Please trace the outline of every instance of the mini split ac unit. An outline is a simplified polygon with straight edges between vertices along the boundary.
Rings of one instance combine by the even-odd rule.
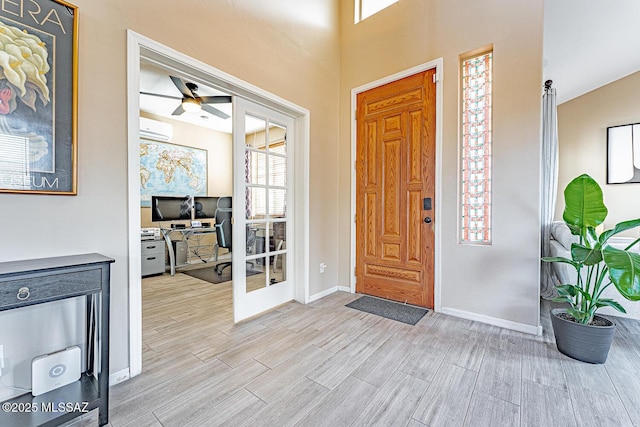
[[[150,119],[142,117],[140,117],[140,137],[148,139],[156,140],[161,141],[168,141],[172,138],[173,128],[171,124]]]

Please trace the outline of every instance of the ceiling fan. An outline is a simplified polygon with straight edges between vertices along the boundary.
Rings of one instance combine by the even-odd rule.
[[[139,94],[163,97],[165,98],[181,100],[181,104],[173,111],[172,115],[180,115],[186,112],[195,112],[202,110],[224,119],[231,117],[222,111],[211,106],[208,104],[216,104],[231,103],[231,96],[197,96],[198,87],[195,83],[185,82],[181,79],[173,76],[169,76],[172,81],[181,93],[182,97],[145,92],[141,91]]]

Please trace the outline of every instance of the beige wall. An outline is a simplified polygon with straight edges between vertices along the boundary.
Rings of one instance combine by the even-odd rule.
[[[341,48],[339,234],[340,282],[347,284],[350,276],[349,258],[351,165],[350,142],[350,92],[353,88],[440,57],[444,59],[443,89],[444,95],[441,193],[442,217],[434,219],[440,223],[442,244],[438,249],[442,258],[442,307],[459,314],[489,321],[493,319],[534,327],[538,324],[539,285],[538,276],[539,240],[539,169],[543,12],[542,3],[523,0],[510,1],[438,0],[405,0],[354,26],[352,1],[341,2]],[[459,55],[492,44],[494,49],[493,186],[493,245],[484,247],[458,244],[458,73]]]
[[[89,252],[98,252],[116,259],[112,268],[111,373],[129,367],[128,350],[127,138],[126,29],[130,29],[304,107],[311,111],[311,121],[310,216],[311,266],[326,262],[329,268],[322,276],[315,267],[311,269],[310,287],[312,295],[337,284],[337,176],[325,171],[338,169],[338,116],[336,100],[339,94],[339,41],[337,0],[281,0],[274,2],[255,0],[232,1],[164,0],[72,0],[79,8],[79,166],[78,195],[74,197],[0,194],[0,221],[8,226],[3,231],[4,244],[0,246],[0,260],[12,260]],[[27,335],[16,326],[15,342],[9,344],[21,345]],[[7,330],[6,314],[0,313],[0,324]],[[5,357],[12,357],[11,348],[5,345]]]
[[[154,115],[141,112],[141,116],[171,124],[173,128],[173,136],[169,142],[178,145],[203,149],[207,150],[207,196],[230,196],[233,192],[233,177],[232,136],[229,134]],[[151,222],[151,209],[147,207],[141,207],[141,227],[158,227],[157,223]]]
[[[604,199],[609,211],[604,228],[610,228],[621,221],[640,217],[640,184],[626,184],[606,185],[606,178],[606,139],[607,127],[640,122],[640,71],[627,77],[595,90],[558,106],[559,170],[558,199],[555,218],[561,219],[564,206],[563,190],[572,179],[586,172],[599,183],[603,190]],[[638,230],[633,230],[626,233],[627,236],[638,236]],[[561,86],[556,91],[562,91]]]
[[[79,184],[77,197],[0,194],[4,244],[0,248],[0,260],[13,260],[97,251],[117,260],[112,268],[111,373],[128,367],[127,126],[126,29],[130,29],[308,109],[311,113],[310,144],[310,296],[336,286],[349,284],[351,158],[349,92],[354,87],[438,57],[444,57],[444,115],[442,219],[442,247],[443,307],[529,325],[538,324],[538,290],[539,130],[542,54],[542,2],[490,0],[479,2],[468,0],[405,0],[354,27],[352,1],[324,0],[233,1],[163,0],[75,0],[80,15],[79,74]],[[495,55],[494,242],[492,247],[464,247],[457,244],[457,55],[493,42]],[[3,330],[23,330],[6,322],[8,315],[0,313]],[[4,341],[17,346],[24,342],[24,332]],[[316,268],[321,262],[328,264],[323,275]],[[26,311],[32,324],[38,316],[31,311]],[[40,315],[54,317],[59,314],[48,312]]]

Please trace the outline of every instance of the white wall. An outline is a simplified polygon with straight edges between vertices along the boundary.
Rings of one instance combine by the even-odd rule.
[[[640,184],[606,184],[607,136],[607,127],[640,122],[640,71],[595,90],[558,106],[559,170],[558,200],[555,217],[560,220],[564,209],[563,191],[567,184],[574,178],[584,173],[589,174],[600,184],[609,213],[604,224],[606,229],[612,228],[618,222],[640,217]],[[637,229],[621,234],[630,237],[640,237]],[[562,87],[558,87],[556,91],[562,91]]]

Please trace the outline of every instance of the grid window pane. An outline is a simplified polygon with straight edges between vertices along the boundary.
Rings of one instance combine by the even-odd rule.
[[[256,123],[255,131],[248,132],[246,137],[245,164],[246,202],[247,219],[257,219],[269,216],[273,217],[284,218],[286,214],[287,158],[287,145],[286,128],[270,121],[248,116],[247,123]]]
[[[461,170],[462,174],[461,205],[461,238],[462,242],[483,243],[491,243],[491,163],[492,119],[492,51],[462,61],[462,131]]]

